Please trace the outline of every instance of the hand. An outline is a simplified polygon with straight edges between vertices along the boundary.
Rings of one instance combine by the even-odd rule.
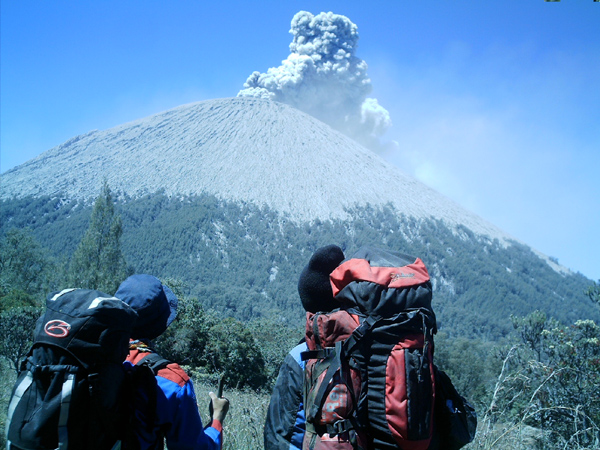
[[[227,414],[229,407],[229,401],[225,398],[220,398],[213,392],[208,392],[211,399],[210,407],[211,413],[211,419],[220,421],[222,425]]]

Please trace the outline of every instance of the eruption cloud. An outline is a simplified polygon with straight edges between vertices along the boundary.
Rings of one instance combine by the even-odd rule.
[[[379,148],[379,138],[391,125],[389,112],[379,104],[375,98],[366,98],[371,91],[371,81],[367,75],[367,63],[355,55],[359,38],[357,26],[345,16],[323,12],[315,16],[309,12],[299,11],[292,19],[290,33],[294,36],[290,47],[290,54],[279,67],[271,68],[265,73],[253,72],[244,84],[244,89],[238,93],[238,97],[254,97],[265,98],[288,104],[317,118],[371,148]]]

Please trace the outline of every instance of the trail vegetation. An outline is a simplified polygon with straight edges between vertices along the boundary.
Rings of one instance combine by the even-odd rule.
[[[600,449],[600,298],[598,285],[578,274],[559,273],[525,246],[515,242],[509,246],[477,236],[463,228],[450,229],[439,221],[398,218],[393,208],[354,210],[351,221],[333,221],[299,224],[255,206],[224,202],[208,195],[174,199],[161,194],[136,200],[114,196],[107,186],[93,205],[47,198],[3,202],[0,232],[0,346],[0,428],[4,428],[8,398],[21,360],[31,345],[32,333],[48,292],[69,287],[98,288],[113,294],[120,281],[130,273],[153,273],[172,288],[180,300],[178,319],[154,344],[163,355],[181,363],[194,379],[202,413],[206,422],[208,394],[224,376],[231,407],[225,426],[225,449],[262,449],[262,430],[271,389],[284,356],[303,336],[303,313],[295,290],[299,273],[314,249],[334,242],[350,254],[363,243],[375,243],[418,256],[427,264],[434,283],[434,303],[440,330],[436,338],[435,362],[450,375],[459,391],[477,407],[480,429],[470,449]],[[82,261],[91,261],[90,255],[99,255],[91,272]]]

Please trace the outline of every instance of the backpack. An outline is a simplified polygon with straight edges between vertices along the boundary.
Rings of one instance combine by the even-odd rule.
[[[138,446],[135,436],[136,427],[151,426],[150,422],[142,425],[140,421],[153,419],[156,391],[156,381],[150,370],[139,369],[124,361],[128,352],[131,331],[137,317],[136,311],[120,300],[97,290],[68,289],[48,295],[46,310],[37,322],[33,344],[22,365],[10,399],[6,430],[7,430],[7,450],[45,450],[49,449],[72,450],[100,450],[117,448],[134,449]]]
[[[477,417],[476,412],[472,405],[464,398],[457,391],[448,375],[443,371],[434,366],[436,385],[435,425],[440,440],[443,444],[444,450],[457,450],[472,442],[475,436],[477,427]]]
[[[331,312],[307,313],[306,339],[309,350],[301,356],[306,362],[304,386],[304,400],[306,419],[306,432],[303,444],[303,450],[340,449],[380,449],[427,450],[432,437],[435,396],[435,380],[433,364],[433,335],[437,332],[435,315],[431,307],[432,289],[426,267],[420,259],[394,252],[365,247],[361,249],[350,259],[343,262],[329,275],[334,296],[340,303],[340,308]]]

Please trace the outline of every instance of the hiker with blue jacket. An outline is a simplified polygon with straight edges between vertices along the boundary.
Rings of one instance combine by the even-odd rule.
[[[303,341],[288,353],[281,367],[273,390],[268,409],[264,430],[264,450],[301,450],[305,431],[305,416],[302,395],[305,362],[301,360],[300,354],[308,350],[307,344]],[[316,250],[303,270],[299,278],[298,287],[298,292],[304,308],[307,312],[330,311],[340,306],[333,296],[329,275],[344,259],[343,251],[337,246],[329,245]]]
[[[137,312],[138,316],[132,335],[129,354],[126,359],[134,365],[147,364],[152,368],[155,374],[158,387],[157,391],[155,427],[140,436],[142,450],[163,449],[165,440],[169,450],[216,450],[221,448],[223,439],[222,426],[230,404],[227,399],[218,397],[211,391],[212,421],[208,427],[203,428],[192,381],[187,374],[178,364],[161,358],[152,348],[151,341],[159,337],[175,319],[177,307],[177,296],[155,276],[140,274],[130,276],[120,286],[115,296],[131,306]]]

